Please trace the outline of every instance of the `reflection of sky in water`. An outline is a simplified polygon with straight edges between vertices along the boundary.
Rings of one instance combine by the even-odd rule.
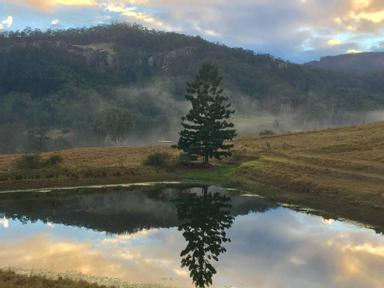
[[[266,212],[237,217],[228,234],[232,242],[226,245],[228,252],[220,256],[220,260],[215,266],[218,272],[214,277],[214,287],[236,287],[240,288],[257,287],[349,287],[384,287],[384,237],[371,230],[338,221],[327,221],[320,217],[297,212],[284,208],[278,208]],[[147,282],[169,284],[185,287],[192,287],[187,270],[180,268],[179,252],[185,247],[185,242],[181,234],[176,228],[168,229],[150,229],[131,234],[114,235],[81,228],[40,222],[24,225],[19,221],[0,218],[0,266],[45,269],[61,272],[75,271],[100,277],[109,276],[136,283]]]

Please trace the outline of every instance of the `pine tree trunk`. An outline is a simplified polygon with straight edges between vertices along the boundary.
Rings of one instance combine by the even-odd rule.
[[[203,188],[202,186],[202,190],[204,199],[206,199],[208,194],[208,187],[204,186]]]
[[[208,166],[209,164],[209,159],[208,155],[204,155],[204,163],[203,161],[204,165],[204,166]]]

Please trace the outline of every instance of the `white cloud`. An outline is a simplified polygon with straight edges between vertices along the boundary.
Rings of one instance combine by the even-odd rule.
[[[59,25],[60,22],[59,19],[55,19],[51,21],[51,25],[55,26]]]
[[[327,42],[328,45],[332,46],[336,46],[341,44],[342,43],[340,39],[336,38],[331,38],[333,39],[329,39]]]
[[[352,49],[348,49],[346,52],[349,54],[356,54],[364,52],[361,50]]]
[[[170,31],[173,30],[173,31],[178,30],[166,24],[155,16],[149,13],[145,12],[139,10],[140,6],[132,6],[138,4],[144,5],[148,2],[145,1],[137,1],[132,0],[128,1],[119,2],[113,1],[107,1],[99,2],[99,7],[101,7],[104,11],[118,14],[125,21],[129,21],[139,23],[153,28]]]
[[[69,7],[70,6],[74,7],[87,6],[92,6],[96,5],[96,0],[1,0],[0,2],[9,3],[20,5],[26,5],[33,8],[44,10],[46,11],[58,6],[65,6]]]
[[[3,219],[0,218],[0,226],[4,226],[2,227],[6,229],[9,227],[9,220],[5,217],[1,218]]]
[[[4,19],[5,20],[0,21],[0,30],[7,29],[5,28],[10,28],[12,26],[13,22],[13,17],[11,16],[9,16]]]

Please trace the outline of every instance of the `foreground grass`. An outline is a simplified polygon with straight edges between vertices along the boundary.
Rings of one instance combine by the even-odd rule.
[[[48,279],[38,276],[29,276],[19,275],[11,271],[0,271],[0,287],[3,288],[106,288],[106,286],[100,286],[95,284],[91,284],[84,281],[72,281],[74,280],[60,278],[55,280]]]
[[[237,165],[232,165],[227,163],[223,165],[217,165],[217,166],[205,169],[181,169],[177,172],[175,174],[178,179],[182,179],[182,181],[189,182],[208,183],[223,184],[227,184],[229,179],[233,176],[237,168]]]

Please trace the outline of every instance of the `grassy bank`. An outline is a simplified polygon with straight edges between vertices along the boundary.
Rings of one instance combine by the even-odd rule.
[[[0,190],[38,187],[137,182],[171,180],[207,182],[234,186],[281,201],[323,210],[332,217],[340,216],[383,227],[384,195],[384,123],[359,126],[324,130],[306,133],[301,133],[236,140],[234,155],[231,159],[218,163],[214,163],[215,167],[207,169],[187,168],[177,164],[178,151],[166,146],[135,147],[81,148],[56,152],[63,160],[58,167],[27,170],[18,170],[16,164],[21,155],[0,155]],[[157,152],[170,154],[168,165],[160,168],[143,165],[147,156]],[[41,158],[46,159],[56,153],[43,153]]]
[[[152,284],[129,284],[116,279],[99,278],[95,277],[82,278],[76,275],[63,275],[52,273],[41,273],[22,271],[15,270],[16,272],[9,270],[0,270],[0,287],[3,288],[167,288],[167,286]]]
[[[314,196],[319,194],[357,205],[369,205],[373,208],[384,209],[384,124],[372,124],[363,126],[324,130],[310,133],[295,134],[276,137],[272,137],[256,140],[242,140],[237,143],[237,148],[245,155],[252,155],[259,153],[259,159],[241,164],[235,175],[237,183],[252,186],[252,182],[261,182],[302,194]]]
[[[30,276],[20,275],[15,273],[11,271],[0,271],[0,284],[2,288],[106,288],[106,286],[100,286],[95,284],[91,284],[84,281],[74,281],[69,279],[65,279],[61,278],[53,280],[38,276]]]

